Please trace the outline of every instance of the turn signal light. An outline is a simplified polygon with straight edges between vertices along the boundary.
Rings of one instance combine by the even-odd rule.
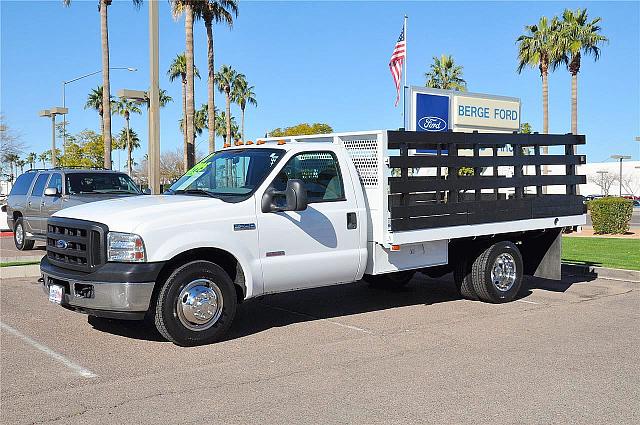
[[[391,247],[391,251],[400,251],[401,248],[400,245],[392,245]]]

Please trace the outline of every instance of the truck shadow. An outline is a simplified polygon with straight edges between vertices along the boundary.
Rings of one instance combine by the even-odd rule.
[[[407,287],[395,290],[372,289],[364,282],[310,289],[271,295],[251,300],[239,305],[235,320],[225,340],[234,340],[276,328],[309,321],[322,320],[415,305],[432,305],[440,303],[462,300],[456,289],[451,274],[435,279],[418,274]],[[91,318],[87,320],[95,329],[103,332],[136,339],[160,342],[165,340],[157,331],[143,322]],[[595,279],[595,276],[584,276],[563,274],[563,281],[558,281],[529,277],[525,277],[522,288],[516,299],[526,299],[534,289],[555,292],[564,292],[574,284],[583,284]]]

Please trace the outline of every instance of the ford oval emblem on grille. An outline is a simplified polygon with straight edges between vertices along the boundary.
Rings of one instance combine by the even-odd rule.
[[[64,240],[61,239],[56,241],[56,247],[60,249],[67,249],[68,247],[68,242]]]

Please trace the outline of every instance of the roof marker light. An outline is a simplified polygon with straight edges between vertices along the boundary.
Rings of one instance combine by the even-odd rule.
[[[400,245],[391,245],[391,251],[400,251],[401,247]]]
[[[246,145],[253,145],[254,144],[253,141],[249,140],[251,141],[247,141]]]
[[[263,140],[258,140],[256,143],[257,145],[261,145],[266,143],[267,142]]]
[[[286,143],[287,142],[283,139],[281,140],[280,140],[276,143],[279,145],[285,145]]]

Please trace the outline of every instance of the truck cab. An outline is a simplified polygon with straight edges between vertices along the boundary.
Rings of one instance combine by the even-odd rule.
[[[41,262],[43,287],[50,300],[72,310],[96,316],[150,320],[164,337],[182,346],[218,341],[231,325],[238,302],[267,294],[357,281],[364,278],[372,284],[405,285],[416,271],[455,271],[461,292],[494,302],[510,301],[516,295],[523,273],[534,266],[522,260],[521,252],[547,250],[562,228],[584,221],[583,208],[538,210],[535,224],[517,215],[500,215],[484,224],[447,227],[424,225],[447,215],[431,208],[450,208],[453,194],[432,205],[427,191],[408,207],[403,193],[419,182],[441,185],[440,179],[407,178],[407,167],[394,178],[393,148],[397,134],[385,131],[376,131],[262,140],[228,147],[204,158],[161,195],[115,199],[68,208],[57,213],[47,221],[47,255]],[[475,294],[470,276],[473,264],[488,249],[493,273],[477,285],[488,285],[489,290]],[[518,240],[508,237],[482,245],[479,241],[507,232],[520,235]],[[456,206],[454,224],[461,224],[458,216],[464,212]],[[489,205],[503,205],[498,195]],[[407,150],[400,148],[400,158]]]

